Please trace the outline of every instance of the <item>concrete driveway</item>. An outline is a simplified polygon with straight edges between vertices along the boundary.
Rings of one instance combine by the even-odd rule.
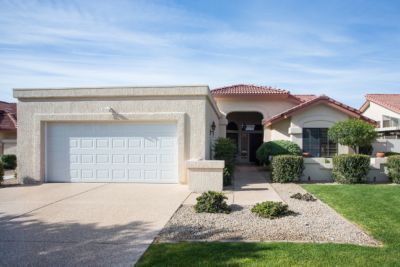
[[[34,186],[28,186],[8,187],[0,189],[0,266],[30,266],[34,265],[61,266],[91,265],[118,266],[131,266],[137,261],[179,206],[189,194],[187,187],[180,185],[138,184],[46,184]]]

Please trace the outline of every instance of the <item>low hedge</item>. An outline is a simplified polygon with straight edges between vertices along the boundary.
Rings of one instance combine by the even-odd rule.
[[[303,156],[283,155],[273,157],[272,162],[272,178],[273,182],[278,182],[282,183],[298,181],[302,174],[303,170]]]
[[[1,160],[3,164],[4,169],[15,169],[17,165],[17,160],[16,155],[12,154],[6,154],[1,156]]]
[[[270,156],[283,155],[301,155],[302,153],[301,148],[295,143],[290,141],[284,140],[278,140],[276,141],[271,141],[264,143],[257,149],[256,154],[257,159],[259,160],[261,164],[266,164],[266,165],[270,164],[270,159],[269,161]]]
[[[346,184],[354,183],[358,183],[365,182],[369,171],[370,159],[367,155],[355,154],[345,155],[340,155],[333,157],[333,166],[332,175],[335,182]]]
[[[388,175],[392,182],[400,184],[400,155],[392,155],[394,156],[389,156],[387,160]]]

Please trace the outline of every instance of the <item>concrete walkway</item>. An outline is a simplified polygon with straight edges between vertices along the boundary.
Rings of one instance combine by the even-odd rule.
[[[111,184],[91,183],[67,184],[54,183],[32,186],[17,186],[0,188],[0,266],[133,266],[184,200],[189,194],[187,187],[182,185],[140,184]]]
[[[242,206],[250,205],[254,205],[256,203],[266,201],[283,201],[274,189],[269,182],[269,173],[265,171],[261,168],[257,166],[251,165],[240,165],[236,167],[234,176],[233,185],[231,188],[226,188],[224,192],[228,198],[227,203],[230,204],[234,204]],[[200,194],[196,193],[192,193],[184,203],[188,205],[193,205],[196,203],[196,199]]]

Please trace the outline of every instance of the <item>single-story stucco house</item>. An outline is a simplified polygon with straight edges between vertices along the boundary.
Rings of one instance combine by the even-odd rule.
[[[193,190],[197,188],[222,188],[222,175],[223,161],[212,160],[212,141],[219,137],[227,137],[233,139],[238,146],[238,162],[256,162],[255,151],[265,141],[286,139],[295,142],[305,151],[316,157],[328,157],[338,153],[347,152],[348,148],[339,146],[328,139],[326,130],[338,121],[350,118],[360,118],[372,124],[377,122],[362,115],[360,111],[325,96],[303,95],[293,95],[288,91],[269,87],[249,85],[234,85],[210,91],[208,86],[123,87],[89,88],[33,89],[14,89],[14,97],[18,99],[18,177],[21,182],[130,182],[153,183],[188,183]]]
[[[0,155],[7,154],[16,154],[17,140],[17,130],[16,103],[11,103],[0,101]]]

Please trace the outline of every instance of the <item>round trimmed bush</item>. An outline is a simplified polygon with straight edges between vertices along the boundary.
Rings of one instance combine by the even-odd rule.
[[[400,184],[400,155],[392,155],[394,156],[389,156],[387,160],[388,175],[392,182]]]
[[[254,214],[255,213],[260,217],[272,219],[286,215],[288,212],[288,205],[281,202],[266,201],[264,202],[258,203],[253,206],[251,210]]]
[[[283,155],[301,155],[302,151],[300,147],[295,143],[290,141],[284,140],[279,140],[275,141],[271,141],[264,143],[257,149],[256,154],[257,159],[263,164],[270,164],[270,159],[269,161],[270,156]]]
[[[212,191],[201,193],[203,194],[196,198],[197,202],[194,208],[197,213],[203,213],[201,212],[212,213],[230,213],[230,208],[225,201],[227,198],[223,193]]]
[[[17,165],[17,160],[16,155],[10,154],[6,154],[1,156],[1,160],[3,164],[4,169],[15,169]]]
[[[358,183],[365,182],[369,171],[370,162],[370,158],[366,155],[354,154],[349,155],[340,155],[333,157],[333,166],[332,175],[335,182],[347,184],[354,183]]]
[[[303,156],[284,155],[281,155],[273,157],[272,162],[272,178],[273,182],[285,183],[298,181],[302,174],[303,170]]]

